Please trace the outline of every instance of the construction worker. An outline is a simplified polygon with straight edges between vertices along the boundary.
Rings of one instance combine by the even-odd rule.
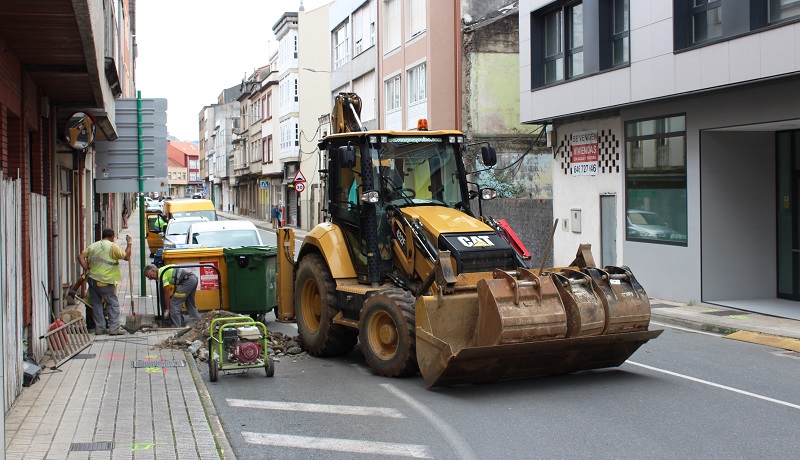
[[[119,304],[116,292],[116,286],[122,280],[122,275],[119,265],[119,260],[129,261],[131,257],[132,245],[132,239],[130,235],[126,236],[127,246],[125,252],[114,242],[115,232],[111,229],[103,229],[102,234],[102,239],[92,244],[77,256],[77,260],[83,269],[89,285],[89,298],[95,325],[95,334],[101,334],[118,335],[127,333],[120,328],[119,317]],[[105,299],[108,316],[108,322],[104,315],[103,304]]]
[[[159,212],[158,216],[157,216],[154,224],[156,228],[157,228],[159,232],[164,232],[168,224],[168,222],[163,216],[161,212]]]
[[[190,317],[194,322],[200,318],[195,301],[195,295],[198,283],[198,278],[191,270],[174,265],[168,265],[158,268],[154,265],[147,265],[144,270],[144,274],[148,279],[155,280],[161,279],[163,284],[163,299],[169,299],[169,312],[172,326],[178,328],[184,326],[182,311],[184,303]],[[174,286],[174,292],[170,298],[170,285]]]

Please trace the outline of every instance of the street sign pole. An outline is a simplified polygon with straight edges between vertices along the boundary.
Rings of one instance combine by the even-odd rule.
[[[143,111],[142,106],[141,91],[137,91],[137,108],[138,154],[138,194],[140,227],[140,265],[141,271],[140,278],[141,296],[146,297],[146,278],[144,274],[146,246],[145,232],[146,220],[145,216],[144,183],[143,128]],[[131,286],[131,296],[133,291],[133,286]]]

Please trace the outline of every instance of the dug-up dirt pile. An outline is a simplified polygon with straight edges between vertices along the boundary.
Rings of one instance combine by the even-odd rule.
[[[178,337],[170,337],[159,344],[158,348],[184,348],[190,350],[199,361],[206,361],[208,356],[208,344],[210,323],[215,319],[222,317],[234,317],[240,315],[224,310],[215,310],[204,313],[189,331]],[[276,357],[276,362],[280,356],[289,356],[296,358],[307,356],[303,348],[299,336],[289,336],[279,332],[270,331],[267,324],[269,352]]]

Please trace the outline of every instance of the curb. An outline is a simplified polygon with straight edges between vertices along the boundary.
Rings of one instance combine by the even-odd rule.
[[[228,441],[212,399],[198,368],[195,359],[190,353],[185,351],[184,354],[187,361],[202,403],[221,454],[221,459],[226,460],[237,460],[232,448]]]
[[[651,314],[651,321],[653,321],[666,324],[704,332],[717,333],[715,334],[727,335],[744,329],[738,329],[711,323],[699,322],[681,318],[677,318],[669,316],[655,315]]]

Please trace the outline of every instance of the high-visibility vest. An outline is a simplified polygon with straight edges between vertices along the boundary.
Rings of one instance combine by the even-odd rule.
[[[121,281],[122,276],[118,260],[111,257],[110,252],[114,243],[107,240],[101,240],[91,244],[88,248],[89,276],[99,282],[110,284],[116,284]]]

